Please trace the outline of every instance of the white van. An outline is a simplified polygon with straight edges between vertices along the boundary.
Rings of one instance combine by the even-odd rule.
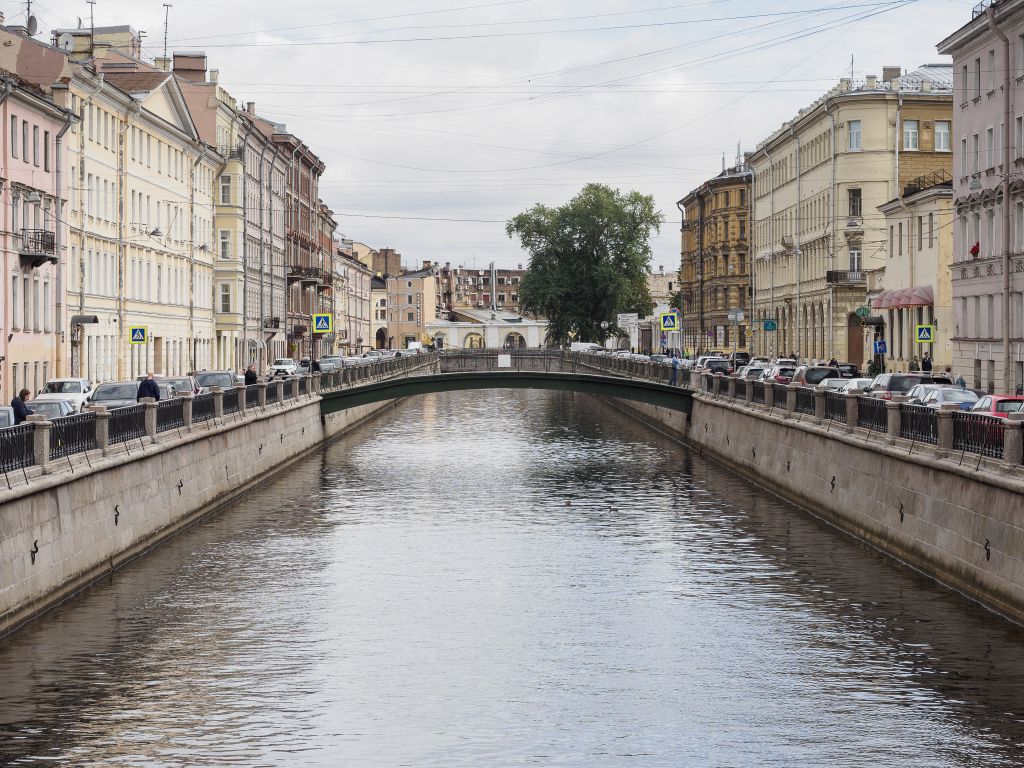
[[[571,342],[569,351],[574,352],[595,352],[604,349],[600,344],[588,342]]]

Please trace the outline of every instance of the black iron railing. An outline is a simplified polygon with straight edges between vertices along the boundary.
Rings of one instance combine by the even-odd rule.
[[[307,382],[308,381],[307,377],[301,377],[299,380],[299,395],[306,395],[308,390]]]
[[[115,444],[145,437],[145,404],[134,405],[115,409],[110,412],[109,427],[109,444]]]
[[[866,273],[862,271],[846,270],[831,270],[826,272],[826,282],[829,284],[851,284],[856,285],[866,283]]]
[[[224,391],[222,397],[223,414],[236,413],[239,411],[239,400],[240,388],[236,387]]]
[[[35,429],[32,423],[24,423],[19,425],[0,429],[0,471],[9,472],[33,466],[35,462],[34,451],[34,435]]]
[[[29,255],[38,255],[54,257],[56,253],[55,238],[55,233],[50,231],[38,229],[22,229],[20,237],[20,252]]]
[[[736,379],[735,388],[735,398],[739,400],[745,400],[747,393],[747,381],[742,378]]]
[[[96,449],[96,416],[94,412],[87,412],[54,419],[50,434],[50,460],[66,457],[71,454]]]
[[[843,393],[831,392],[827,392],[825,396],[825,412],[828,419],[846,423],[847,419],[846,400],[847,396]]]
[[[953,419],[953,450],[965,451],[995,458],[1003,458],[1004,436],[1004,422],[1002,418],[985,415],[954,411],[952,415]]]
[[[291,379],[284,381],[284,395],[283,399],[287,400],[294,397],[293,390],[293,384]]]
[[[245,400],[246,408],[253,408],[259,406],[259,385],[249,385],[245,387]]]
[[[796,389],[796,403],[795,410],[800,413],[813,415],[815,411],[814,389],[806,387],[800,387]]]
[[[273,381],[268,383],[267,388],[266,402],[268,405],[279,401],[278,390],[278,386],[277,382]],[[287,388],[287,380],[285,383]]]
[[[886,400],[860,396],[858,402],[858,415],[857,426],[864,427],[876,432],[887,432]]]
[[[937,411],[927,406],[900,404],[900,437],[930,444],[937,444],[938,440],[937,419]]]
[[[192,408],[192,424],[209,421],[215,417],[214,397],[212,393],[206,393],[198,396],[194,398]]]
[[[765,384],[760,381],[755,381],[751,383],[752,389],[752,399],[754,403],[765,404]]]
[[[184,428],[184,399],[176,397],[169,399],[159,401],[157,405],[157,433],[173,429]]]

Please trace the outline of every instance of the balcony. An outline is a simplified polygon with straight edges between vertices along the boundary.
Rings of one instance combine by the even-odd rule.
[[[59,261],[56,254],[55,233],[46,230],[28,229],[22,229],[20,235],[19,254],[25,262],[30,263],[32,268],[37,268],[48,262],[55,264]]]
[[[268,329],[279,330],[281,326],[281,322],[280,317],[265,317],[262,324],[264,329]]]
[[[297,325],[293,327],[293,336],[298,337],[304,336],[308,329],[307,326],[301,325]]]
[[[301,283],[315,285],[321,283],[322,279],[322,270],[316,267],[290,266],[287,277],[289,284],[301,281]]]
[[[866,286],[866,273],[863,271],[837,270],[826,271],[826,283],[833,285],[843,285]]]

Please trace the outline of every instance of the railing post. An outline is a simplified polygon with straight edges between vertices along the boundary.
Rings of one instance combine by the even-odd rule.
[[[314,372],[311,376],[310,386],[308,394],[312,397],[314,394],[318,394],[321,392],[322,382],[322,373]]]
[[[238,412],[240,416],[244,416],[246,409],[246,404],[248,393],[248,386],[240,386],[236,388],[238,396]]]
[[[279,405],[283,404],[284,394],[285,381],[283,378],[276,381],[275,384],[277,388],[277,402]]]
[[[936,414],[937,420],[937,451],[940,458],[947,456],[953,449],[954,438],[953,417],[952,411],[940,408]]]
[[[1012,413],[1004,421],[1004,431],[1003,462],[1009,467],[1020,467],[1024,461],[1024,414],[1018,413]]]
[[[34,429],[33,440],[34,464],[45,471],[46,467],[50,460],[50,431],[53,423],[44,416],[34,414],[27,417],[27,421],[32,423]]]
[[[753,405],[754,385],[754,381],[747,380],[746,385],[745,396],[745,400],[748,406]]]
[[[267,404],[267,390],[268,384],[265,380],[257,383],[258,404],[261,409],[265,409]]]
[[[216,386],[211,386],[209,391],[213,394],[214,412],[214,417],[222,419],[223,417],[223,388]]]
[[[826,404],[827,390],[815,388],[813,392],[814,400],[814,419],[816,424],[821,424],[826,420],[827,414]]]
[[[99,406],[95,406],[91,409],[95,411],[95,426],[96,432],[95,437],[97,450],[100,450],[102,455],[106,455],[107,450],[109,446],[109,424],[110,414],[105,407]]]
[[[193,404],[195,395],[192,393],[188,393],[182,397],[183,401],[182,411],[183,419],[183,427],[186,432],[190,432],[192,426]]]
[[[795,413],[796,409],[797,390],[799,385],[791,384],[785,385],[786,397],[785,408],[783,414],[783,416],[788,418],[790,414]]]
[[[722,374],[716,372],[713,377],[712,388],[712,393],[716,399],[719,397],[721,390],[721,386]]]
[[[764,381],[764,404],[767,410],[772,411],[775,406],[775,400],[776,382],[772,381]]]
[[[146,436],[154,443],[156,442],[157,428],[157,401],[151,397],[144,397],[139,400],[144,405],[144,424]]]
[[[851,434],[856,429],[859,417],[859,400],[862,390],[852,390],[847,392],[845,404],[846,406],[846,431]]]
[[[727,395],[730,400],[734,400],[736,396],[736,380],[734,376],[729,376],[727,386]]]
[[[299,396],[299,386],[300,376],[295,376],[291,378],[291,382],[292,399],[297,399]]]
[[[897,439],[900,435],[901,429],[901,407],[898,401],[889,400],[885,402],[886,414],[886,440],[887,444],[891,445],[895,444]]]

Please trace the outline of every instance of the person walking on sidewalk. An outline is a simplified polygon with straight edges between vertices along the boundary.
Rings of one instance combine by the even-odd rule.
[[[671,359],[671,364],[672,370],[669,384],[673,387],[677,385],[679,367],[680,364],[679,359],[673,352]]]
[[[148,373],[145,379],[140,383],[137,394],[137,403],[144,397],[151,397],[156,401],[160,401],[160,392],[158,384],[154,379],[152,373]]]

